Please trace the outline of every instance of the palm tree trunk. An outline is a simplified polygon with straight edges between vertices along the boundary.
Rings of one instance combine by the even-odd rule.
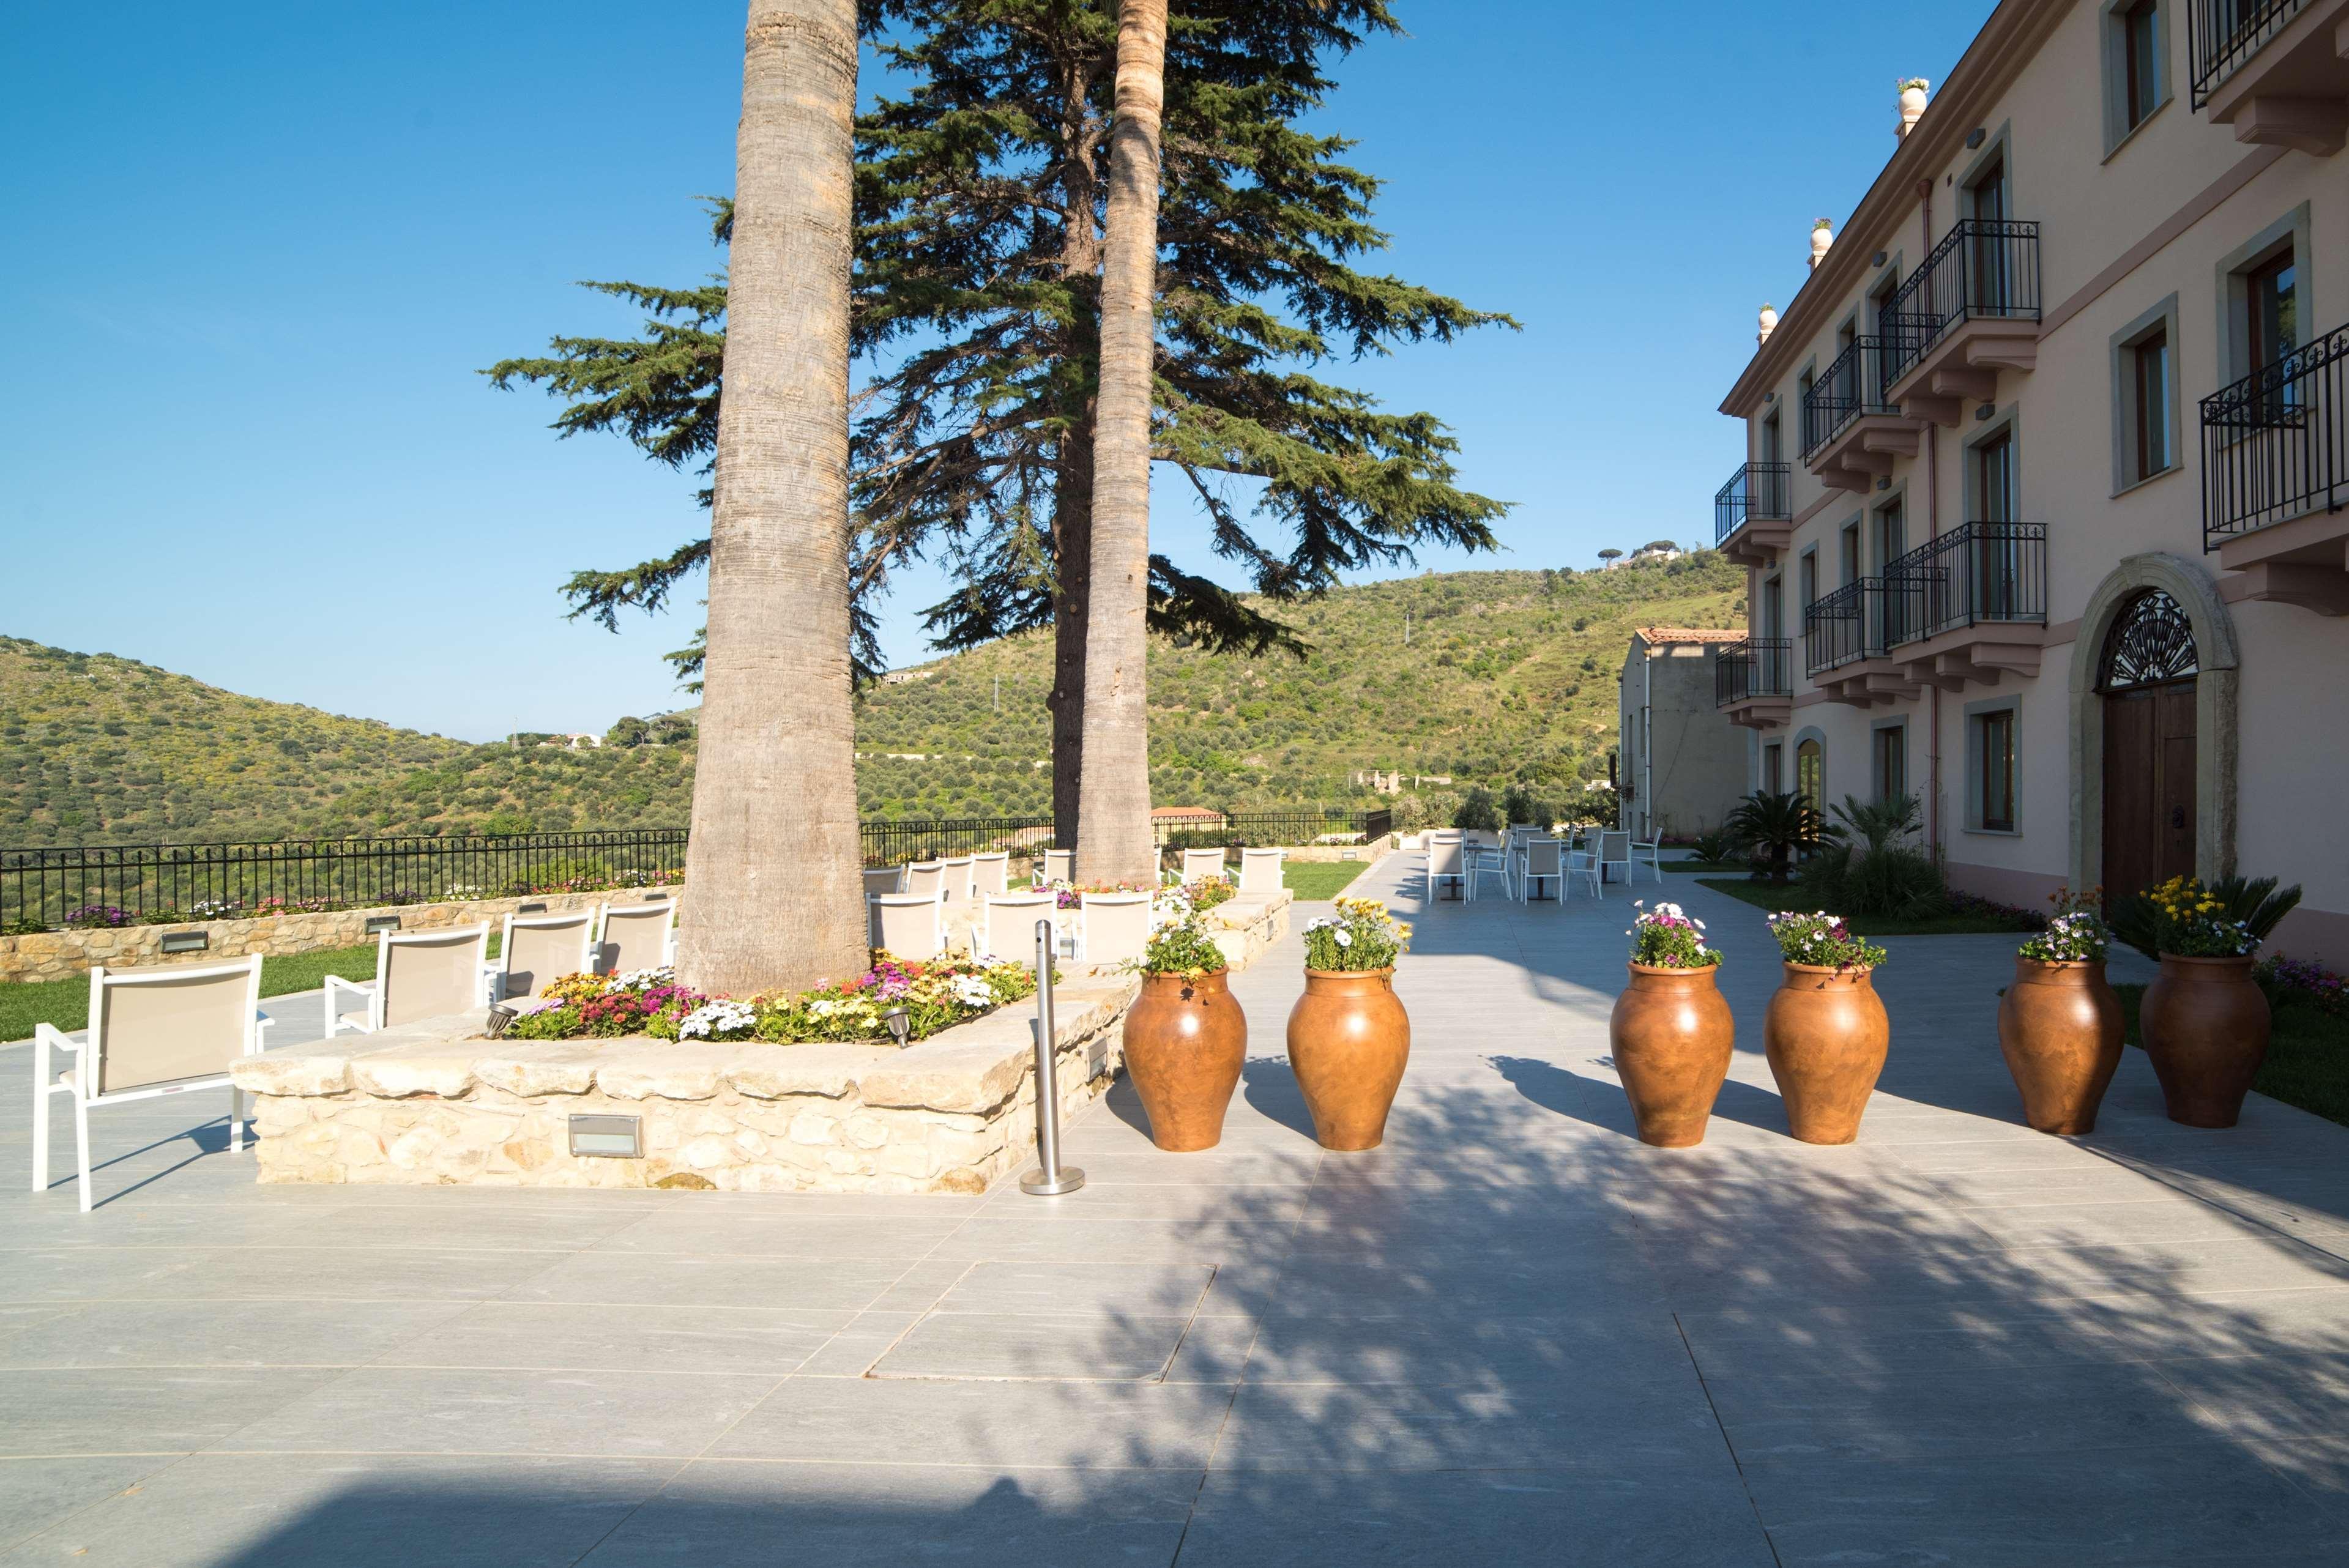
[[[1074,850],[1079,835],[1083,734],[1084,675],[1091,559],[1097,405],[1090,391],[1059,443],[1054,471],[1054,681],[1050,695],[1052,800],[1056,848]],[[1088,50],[1070,55],[1061,65],[1061,118],[1058,134],[1061,211],[1061,275],[1077,299],[1079,308],[1064,334],[1069,362],[1097,365],[1099,351],[1099,283],[1103,256],[1097,156],[1106,125],[1093,109],[1092,84],[1104,63]]]
[[[1102,307],[1102,344],[1085,669],[1084,738],[1076,867],[1081,880],[1154,882],[1156,859],[1150,819],[1146,676],[1151,418],[1154,401],[1155,274],[1167,0],[1120,0]]]
[[[857,832],[850,659],[847,395],[853,161],[858,36],[855,0],[750,0],[746,44],[709,588],[704,699],[679,939],[680,979],[699,990],[742,996],[860,973],[868,963]]]

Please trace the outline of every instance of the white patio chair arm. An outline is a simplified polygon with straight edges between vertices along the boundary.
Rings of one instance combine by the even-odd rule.
[[[36,1023],[33,1038],[36,1045],[78,1053],[86,1048],[87,1041],[77,1041],[47,1021]]]
[[[323,976],[321,989],[326,1035],[328,1039],[346,1028],[363,1033],[372,1032],[370,1017],[353,1023],[344,1018],[337,997],[337,991],[357,996],[372,996],[369,985],[350,981],[338,975],[329,974]]]

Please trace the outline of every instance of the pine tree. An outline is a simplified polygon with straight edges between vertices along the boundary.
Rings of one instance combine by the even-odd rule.
[[[866,378],[856,395],[851,469],[859,539],[851,575],[863,603],[885,586],[890,567],[928,552],[948,563],[960,587],[926,618],[937,645],[952,650],[1045,624],[1055,628],[1053,798],[1064,844],[1075,835],[1100,283],[1117,21],[1112,0],[864,0],[864,21],[884,64],[910,86],[860,118],[854,341]],[[1432,413],[1386,413],[1370,395],[1315,377],[1315,363],[1512,321],[1353,263],[1386,243],[1371,217],[1379,181],[1343,162],[1350,142],[1299,129],[1334,88],[1322,67],[1371,34],[1401,31],[1386,0],[1185,0],[1170,21],[1166,64],[1154,459],[1180,469],[1212,519],[1214,545],[1250,590],[1279,602],[1312,595],[1354,568],[1405,563],[1425,543],[1485,550],[1506,506],[1455,484],[1456,441]],[[672,467],[705,464],[712,450],[723,341],[724,284],[686,290],[616,282],[587,284],[650,313],[640,339],[556,338],[546,356],[504,361],[486,373],[501,387],[529,380],[568,400],[556,429],[616,431]],[[1306,652],[1295,634],[1225,587],[1152,556],[1151,629],[1220,650]],[[707,557],[706,540],[632,568],[579,573],[564,586],[574,613],[612,624],[622,608],[658,609]],[[1226,491],[1230,478],[1257,481],[1245,509]],[[869,617],[858,624],[861,656],[874,660]],[[713,227],[723,244],[730,214],[720,201]],[[689,673],[698,650],[671,655]]]

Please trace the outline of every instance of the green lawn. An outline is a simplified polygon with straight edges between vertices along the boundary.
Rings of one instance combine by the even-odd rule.
[[[1995,915],[1956,913],[1920,920],[1879,916],[1850,916],[1847,923],[1855,934],[1865,936],[2001,934],[2021,934],[2014,924]],[[1802,894],[1795,885],[1780,886],[1742,879],[1699,878],[1699,884],[1723,892],[1765,912],[1778,912],[1799,907]]]
[[[67,1032],[87,1026],[88,982],[82,977],[58,981],[0,985],[0,1043],[29,1038],[36,1024],[45,1022]],[[360,945],[264,959],[262,992],[265,997],[318,989],[328,972],[357,982],[375,977],[378,944],[369,943]],[[500,950],[502,932],[490,933],[488,952],[493,958]]]
[[[1668,872],[1705,874],[1744,873],[1748,868],[1742,862],[1718,862],[1690,859],[1660,861],[1661,868]]]
[[[2287,999],[2274,1006],[2271,1049],[2254,1087],[2260,1092],[2344,1125],[2349,1125],[2349,1019],[2329,1016],[2305,1000]],[[2141,1047],[2137,1015],[2146,986],[2137,985],[2115,985],[2127,1019],[2127,1044]]]
[[[1283,861],[1284,885],[1300,901],[1325,901],[1333,899],[1354,881],[1368,866],[1366,861]]]

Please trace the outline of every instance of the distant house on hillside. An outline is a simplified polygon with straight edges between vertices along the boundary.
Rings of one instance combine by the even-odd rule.
[[[1621,822],[1643,841],[1662,833],[1683,838],[1718,828],[1747,787],[1749,739],[1717,707],[1714,672],[1717,655],[1742,646],[1747,634],[1739,630],[1652,626],[1634,631],[1621,672],[1619,703]]]
[[[896,686],[909,684],[931,678],[936,672],[936,666],[919,669],[890,672],[880,676],[881,684],[887,686]]]

